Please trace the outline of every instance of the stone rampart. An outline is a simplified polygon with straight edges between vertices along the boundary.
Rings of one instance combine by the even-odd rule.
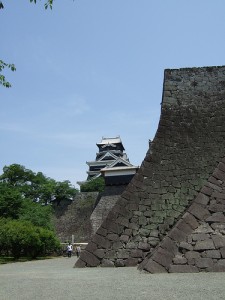
[[[220,67],[213,67],[165,70],[162,105],[160,121],[156,135],[137,174],[136,174],[88,245],[76,264],[77,267],[92,266],[127,266],[136,265],[148,260],[151,255],[155,253],[154,249],[160,244],[192,203],[213,172],[224,155],[225,137],[224,123],[225,119],[225,66]]]

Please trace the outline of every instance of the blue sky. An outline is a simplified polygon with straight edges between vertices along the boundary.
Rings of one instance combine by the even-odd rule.
[[[218,65],[224,65],[225,41],[225,0],[194,0],[185,1],[177,0],[79,0],[55,1],[53,10],[44,10],[44,1],[40,1],[35,5],[26,0],[4,0],[5,8],[0,11],[1,50],[0,58],[9,63],[15,63],[17,72],[5,72],[7,79],[13,84],[11,89],[0,88],[0,169],[9,164],[18,163],[36,172],[41,171],[46,175],[57,180],[70,180],[72,184],[85,179],[87,168],[86,161],[94,160],[97,149],[96,143],[103,137],[112,137],[120,135],[131,163],[140,166],[148,149],[148,140],[154,138],[158,125],[161,106],[164,68],[196,67]]]

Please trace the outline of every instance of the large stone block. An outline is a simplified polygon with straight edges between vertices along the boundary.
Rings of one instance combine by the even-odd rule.
[[[180,230],[187,234],[187,235],[193,232],[193,229],[185,222],[184,221],[182,218],[177,224],[176,227]]]
[[[199,258],[194,262],[196,262],[196,266],[199,268],[209,268],[213,266],[213,262],[212,258]]]
[[[130,267],[137,266],[138,262],[138,258],[131,257],[127,259],[126,258],[125,262],[124,262],[126,267]]]
[[[161,265],[151,259],[149,259],[147,263],[144,266],[144,270],[145,270],[151,273],[167,273],[167,270]]]
[[[198,203],[193,203],[189,209],[187,210],[198,219],[202,221],[206,219],[206,218],[211,215],[210,214],[208,210],[201,205],[197,204]]]
[[[178,265],[182,264],[182,265],[187,263],[187,259],[185,257],[178,255],[173,258],[173,263],[174,265]]]
[[[186,212],[183,217],[183,219],[186,223],[190,225],[192,229],[196,229],[199,225],[199,224],[195,217],[191,214],[187,212]]]
[[[216,249],[222,248],[225,247],[225,237],[224,237],[221,235],[214,235],[213,234],[212,239],[215,245]]]
[[[225,180],[225,172],[221,171],[220,169],[216,169],[213,173],[213,176],[220,180],[224,182]]]
[[[150,251],[150,245],[148,243],[144,242],[139,242],[138,247],[138,249],[140,249],[147,252],[148,251]]]
[[[199,193],[195,199],[195,202],[202,205],[207,205],[209,201],[209,197],[206,195],[202,193]],[[212,191],[211,192],[212,194]]]
[[[143,254],[142,250],[138,249],[134,249],[136,250],[132,250],[130,254],[131,257],[136,258],[143,258]]]
[[[111,244],[110,241],[103,237],[97,234],[96,233],[93,237],[92,241],[98,245],[99,247],[104,248],[110,248]]]
[[[187,234],[175,227],[170,231],[169,235],[168,233],[168,238],[169,236],[172,240],[177,241],[184,241],[186,238]]]
[[[225,223],[225,217],[223,213],[221,212],[216,212],[218,213],[214,213],[205,220],[210,223],[213,222],[221,223]]]
[[[194,245],[194,250],[197,251],[201,251],[206,250],[215,249],[215,247],[212,239],[208,239],[201,241],[197,241],[195,247]]]
[[[119,249],[117,253],[117,258],[120,259],[125,259],[129,258],[130,254],[130,251],[129,251],[125,249]]]
[[[91,267],[95,267],[99,265],[100,263],[100,261],[96,256],[89,252],[85,250],[81,252],[80,258],[77,262],[80,260],[84,261],[87,265],[87,266]],[[79,261],[78,265],[80,263]]]
[[[161,244],[161,247],[169,252],[174,254],[175,256],[178,252],[178,247],[177,245],[172,239],[167,236],[167,237],[164,238]]]
[[[103,259],[101,265],[103,267],[114,267],[115,266],[113,261],[112,261],[108,259]]]
[[[169,273],[198,273],[199,271],[197,267],[189,265],[171,265],[169,269]]]
[[[164,249],[159,247],[156,251],[152,256],[152,258],[154,261],[167,268],[171,263],[173,258],[173,254]]]
[[[221,254],[219,250],[209,250],[205,251],[202,255],[204,257],[208,258],[219,259],[221,258]]]

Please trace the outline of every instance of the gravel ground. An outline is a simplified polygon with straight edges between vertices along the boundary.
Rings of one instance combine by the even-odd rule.
[[[0,300],[52,300],[63,299],[67,300],[74,299],[82,299],[104,300],[108,299],[151,300],[175,300],[212,300],[225,299],[225,273],[166,274],[148,274],[140,273],[135,267],[125,268],[85,268],[83,269],[73,268],[76,258],[64,258],[18,263],[13,263],[5,265],[0,265]]]

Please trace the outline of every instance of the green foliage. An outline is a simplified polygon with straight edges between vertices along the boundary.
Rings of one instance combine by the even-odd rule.
[[[48,8],[52,9],[54,0],[48,0],[44,5],[45,9],[49,9]],[[31,4],[32,2],[36,4],[37,0],[30,0]]]
[[[56,200],[59,204],[62,199],[72,199],[78,191],[69,181],[58,182],[52,179],[47,177],[40,172],[36,173],[18,164],[11,164],[13,165],[3,167],[3,173],[0,177],[0,182],[7,184],[12,189],[19,191],[24,199],[29,199],[35,202],[41,203],[47,205],[53,200]]]
[[[90,180],[80,186],[82,187],[80,188],[81,192],[95,192],[93,191],[101,192],[103,191],[105,187],[104,178],[102,177],[98,177],[98,178]]]
[[[1,217],[10,218],[17,218],[19,217],[19,213],[22,206],[23,199],[21,193],[16,189],[12,189],[11,187],[4,183],[0,183],[0,215]]]
[[[45,228],[50,230],[54,230],[52,219],[52,212],[53,214],[52,208],[50,205],[44,206],[34,202],[28,199],[25,199],[22,204],[19,215],[19,219],[22,220],[30,221],[33,225]]]
[[[22,255],[27,256],[34,258],[40,255],[45,255],[49,252],[57,251],[60,247],[60,243],[52,231],[45,229],[41,227],[35,226],[30,222],[22,220],[14,220],[0,219],[0,238],[1,252],[11,253],[14,258],[17,259]]]
[[[2,60],[0,60],[0,85],[1,85],[7,88],[11,87],[11,84],[6,80],[5,76],[1,74],[4,69],[7,68],[11,70],[12,71],[16,71],[16,68],[14,64],[10,64],[6,63]],[[0,4],[0,9],[3,8],[3,5],[1,1]]]
[[[18,164],[3,167],[3,173],[0,177],[0,252],[5,253],[10,252],[15,259],[22,255],[25,256],[35,257],[38,255],[43,255],[59,248],[59,242],[55,235],[53,228],[53,210],[51,204],[52,199],[58,202],[64,199],[72,199],[78,191],[73,187],[69,181],[58,182],[52,179],[47,177],[41,172],[36,173]]]

